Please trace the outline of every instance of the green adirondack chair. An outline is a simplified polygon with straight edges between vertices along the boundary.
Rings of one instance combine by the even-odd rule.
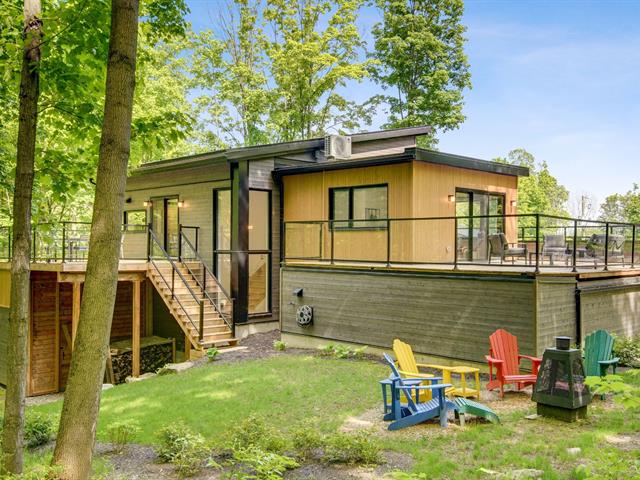
[[[585,337],[584,344],[584,363],[586,376],[605,376],[611,365],[614,375],[620,358],[613,358],[613,349],[614,339],[606,330],[596,330]]]

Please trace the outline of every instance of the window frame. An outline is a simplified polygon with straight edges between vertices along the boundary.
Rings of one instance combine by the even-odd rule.
[[[130,233],[145,233],[148,226],[148,213],[147,209],[144,208],[140,209],[123,210],[123,231]],[[129,224],[128,216],[132,213],[137,213],[139,212],[144,213],[144,223],[140,224]]]
[[[335,230],[356,230],[360,231],[373,230],[387,230],[388,226],[386,221],[389,217],[389,188],[388,183],[374,184],[360,185],[341,187],[333,187],[329,188],[329,211],[330,229]],[[354,194],[355,190],[371,189],[372,188],[386,188],[386,205],[387,217],[379,220],[368,220],[371,222],[385,222],[384,225],[374,226],[367,225],[365,219],[355,221],[354,214]],[[348,219],[343,220],[341,219],[337,220],[334,218],[335,196],[335,191],[348,191]],[[338,222],[347,224],[345,226],[335,226]]]

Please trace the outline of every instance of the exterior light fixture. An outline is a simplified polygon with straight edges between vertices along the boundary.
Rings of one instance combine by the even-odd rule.
[[[146,207],[152,206],[152,204],[153,204],[151,200],[147,200],[143,201],[143,206]]]
[[[517,205],[517,201],[515,200],[511,200],[510,202],[510,206],[512,207],[516,207]]]
[[[184,206],[184,201],[180,200],[177,203],[178,208],[183,208]]]
[[[448,195],[448,201],[452,203],[455,202],[455,195]]]

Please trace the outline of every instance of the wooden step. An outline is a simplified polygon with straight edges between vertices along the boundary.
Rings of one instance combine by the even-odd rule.
[[[230,336],[230,337],[222,339],[209,339],[205,337],[202,342],[199,342],[202,348],[218,347],[233,346],[237,345],[238,339]]]
[[[205,325],[203,330],[205,336],[211,334],[225,333],[230,331],[229,327],[224,323],[218,325]],[[199,331],[189,323],[186,325],[189,330],[191,335],[198,338]]]

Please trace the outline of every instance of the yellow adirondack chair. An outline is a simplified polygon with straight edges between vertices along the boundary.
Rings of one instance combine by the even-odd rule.
[[[420,372],[418,369],[427,365],[417,363],[411,347],[409,344],[405,343],[398,339],[393,340],[393,348],[394,354],[397,360],[399,374],[406,378],[412,378],[425,379],[424,385],[428,385],[432,383],[428,380],[434,377],[434,375]],[[431,400],[432,396],[430,390],[420,390],[418,401],[423,402]]]

